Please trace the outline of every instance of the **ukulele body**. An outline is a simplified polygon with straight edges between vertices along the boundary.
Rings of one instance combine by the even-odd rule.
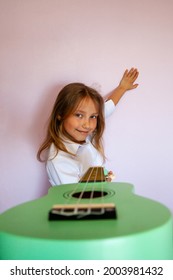
[[[172,259],[172,217],[168,208],[157,202],[134,194],[133,190],[133,185],[126,183],[113,183],[104,182],[100,183],[94,183],[95,190],[101,191],[103,187],[106,194],[104,197],[104,202],[109,203],[114,203],[117,211],[117,219],[82,220],[82,219],[75,220],[49,221],[48,214],[53,204],[65,204],[71,198],[71,203],[75,204],[78,199],[72,196],[72,191],[75,187],[75,184],[63,185],[50,188],[48,195],[33,201],[28,202],[10,209],[0,215],[0,259],[4,259],[57,260],[110,260],[151,259],[155,260],[160,259]],[[95,204],[102,203],[102,197],[95,197],[93,200]],[[91,191],[93,187],[93,182],[87,184],[86,191]],[[80,182],[78,190],[83,189],[83,183]],[[88,198],[84,198],[82,202],[88,204]]]

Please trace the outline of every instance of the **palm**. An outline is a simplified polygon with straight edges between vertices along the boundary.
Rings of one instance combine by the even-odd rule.
[[[136,70],[138,69],[132,68],[128,71],[127,69],[124,73],[122,78],[120,82],[120,86],[126,90],[130,90],[135,88],[139,85],[138,84],[134,84],[139,74],[140,73]]]

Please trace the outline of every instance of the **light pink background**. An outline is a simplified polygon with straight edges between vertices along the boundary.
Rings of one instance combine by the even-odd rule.
[[[173,80],[173,0],[167,0],[60,0],[0,0],[0,156],[0,212],[20,203],[37,198],[47,193],[48,185],[44,164],[39,163],[36,159],[36,153],[45,132],[45,125],[58,90],[67,83],[71,82],[80,81],[97,88],[104,96],[116,86],[125,69],[133,66],[138,67],[140,74],[138,81],[140,85],[135,91],[127,93],[120,102],[114,115],[108,120],[105,135],[105,144],[108,161],[107,167],[115,172],[117,181],[134,183],[136,193],[160,201],[166,205],[173,211]]]

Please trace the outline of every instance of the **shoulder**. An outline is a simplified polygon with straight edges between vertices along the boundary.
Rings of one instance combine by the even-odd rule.
[[[46,167],[49,179],[49,180],[51,183],[51,185],[57,185],[62,184],[73,183],[78,182],[79,178],[79,164],[75,157],[75,156],[69,154],[62,151],[58,151],[58,153],[52,158],[48,159],[46,163]],[[52,150],[53,151],[54,151],[53,147]]]
[[[108,117],[114,112],[116,107],[113,101],[111,100],[113,99],[110,99],[106,101],[105,104],[105,117],[107,118]]]
[[[47,162],[47,166],[56,166],[56,168],[63,169],[65,168],[65,166],[69,168],[70,166],[74,165],[75,159],[76,161],[76,156],[72,152],[75,152],[75,150],[70,149],[71,154],[60,150],[58,151],[55,145],[53,144],[52,143],[49,150],[49,154]]]
[[[53,142],[50,146],[48,153],[48,160],[50,160],[56,157],[58,153],[56,146],[55,146]]]

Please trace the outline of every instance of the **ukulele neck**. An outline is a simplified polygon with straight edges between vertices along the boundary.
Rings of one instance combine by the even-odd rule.
[[[79,182],[103,182],[105,181],[104,168],[99,166],[100,167],[90,167],[80,180]]]

